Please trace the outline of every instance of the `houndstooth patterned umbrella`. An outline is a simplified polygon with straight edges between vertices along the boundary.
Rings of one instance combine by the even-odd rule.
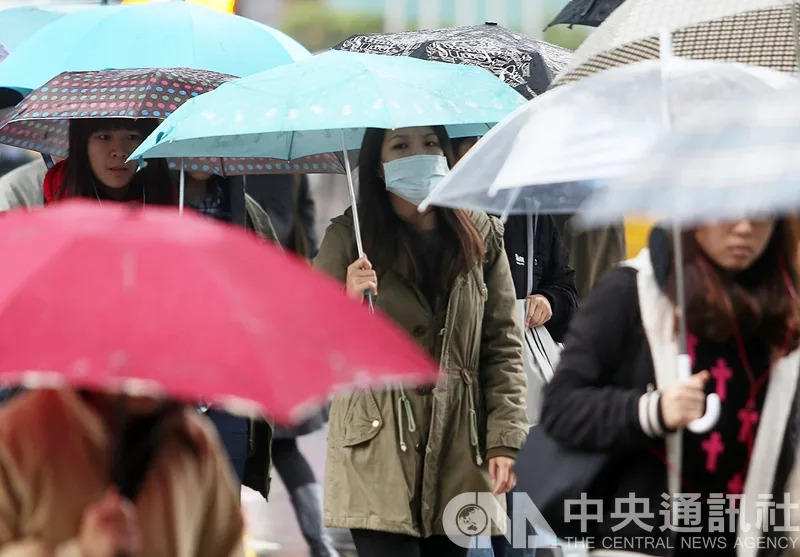
[[[555,76],[564,69],[572,53],[567,49],[517,33],[492,23],[483,25],[392,33],[361,35],[354,35],[332,48],[339,50],[397,56],[405,56],[448,63],[478,66],[491,72],[529,99],[546,91]]]
[[[675,55],[699,59],[725,60],[766,67],[786,72],[795,72],[798,67],[800,0],[627,0],[600,25],[575,52],[566,69],[554,82],[558,85],[579,79],[611,67],[659,57],[659,34],[663,29],[673,31],[673,50]]]
[[[617,218],[622,214],[641,213],[664,216],[684,224],[710,219],[735,218],[745,215],[780,214],[800,210],[800,125],[800,84],[778,92],[722,103],[671,134],[634,168],[630,174],[589,200],[585,206],[584,220],[593,224]]]

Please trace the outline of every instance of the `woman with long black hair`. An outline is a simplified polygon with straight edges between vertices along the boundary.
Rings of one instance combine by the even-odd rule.
[[[443,128],[425,126],[390,130],[369,129],[364,137],[359,162],[359,211],[362,221],[366,257],[358,258],[350,210],[332,221],[314,264],[343,282],[348,296],[359,301],[370,291],[377,308],[392,318],[441,363],[438,383],[413,389],[364,390],[334,399],[331,410],[325,490],[325,525],[351,529],[359,556],[429,556],[466,555],[467,550],[448,540],[442,519],[445,508],[453,498],[467,492],[492,492],[498,497],[515,486],[514,458],[528,431],[525,409],[525,380],[521,358],[521,340],[515,316],[515,294],[503,241],[503,224],[485,214],[438,208],[419,213],[417,206],[454,163],[449,140]]]

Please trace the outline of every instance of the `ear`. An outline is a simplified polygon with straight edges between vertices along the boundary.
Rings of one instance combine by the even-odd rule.
[[[384,172],[383,161],[379,161],[378,167],[376,173],[379,178],[385,182],[385,176]]]

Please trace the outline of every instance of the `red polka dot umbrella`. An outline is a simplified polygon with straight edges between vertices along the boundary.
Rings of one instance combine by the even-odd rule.
[[[69,120],[82,118],[148,118],[165,119],[187,100],[209,91],[236,77],[228,74],[185,68],[146,69],[64,72],[29,94],[0,123],[0,143],[61,157],[68,156]],[[336,157],[319,155],[290,162],[272,159],[186,159],[186,169],[200,170],[221,175],[262,174],[299,172],[310,173],[344,173],[344,169]],[[180,168],[179,161],[169,161],[172,168]]]

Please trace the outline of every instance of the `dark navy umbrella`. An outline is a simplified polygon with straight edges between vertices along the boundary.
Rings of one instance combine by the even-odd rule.
[[[624,0],[571,0],[552,21],[548,24],[547,28],[557,24],[578,25],[597,27],[617,8],[622,4]]]
[[[429,60],[458,64],[479,66],[492,72],[528,99],[535,97],[547,90],[552,80],[565,66],[571,55],[569,50],[510,30],[492,23],[484,25],[393,33],[354,35],[332,48],[347,51],[398,56],[406,56]]]

